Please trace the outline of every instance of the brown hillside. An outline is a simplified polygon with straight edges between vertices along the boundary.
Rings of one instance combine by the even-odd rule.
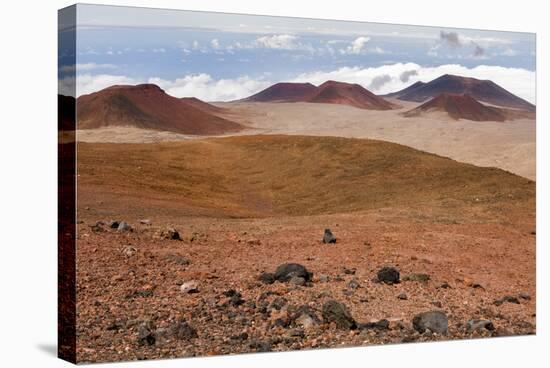
[[[490,106],[486,106],[477,101],[469,95],[460,95],[456,94],[442,93],[429,101],[403,114],[408,117],[417,116],[433,112],[442,112],[446,113],[455,120],[462,119],[477,121],[504,121],[509,119],[506,110]]]
[[[254,102],[296,102],[305,101],[311,97],[316,91],[317,87],[310,83],[297,83],[283,82],[281,83],[277,83],[243,100],[245,101]]]
[[[113,86],[92,94],[80,96],[77,100],[77,121],[78,129],[90,129],[111,126],[130,126],[139,128],[169,131],[186,134],[206,135],[211,134],[221,134],[238,131],[243,128],[240,124],[221,118],[194,106],[190,103],[166,94],[162,89],[155,85],[149,84],[132,86],[126,85]]]
[[[534,112],[536,107],[527,101],[511,93],[490,80],[481,80],[474,78],[446,74],[427,83],[418,84],[418,82],[400,91],[391,94],[386,96],[393,96],[406,101],[422,102],[435,97],[442,93],[461,94],[467,94],[477,100],[490,104],[509,108],[518,109]]]
[[[515,207],[533,211],[535,186],[533,182],[498,169],[476,167],[393,143],[373,140],[306,136],[244,136],[154,144],[79,144],[79,201],[97,201],[97,195],[103,197],[102,216],[111,216],[124,207],[141,213],[147,201],[147,217],[157,213],[178,215],[201,215],[217,217],[259,217],[285,215],[306,215],[342,213],[391,207],[411,210],[425,208],[434,216],[438,213],[445,218],[461,215],[464,208],[479,208],[492,221],[506,213],[505,209]]]
[[[358,108],[374,110],[388,110],[393,108],[392,104],[380,97],[374,94],[358,84],[354,84],[332,81],[327,81],[319,86],[315,95],[308,99],[308,102],[341,104],[353,106]]]
[[[258,93],[243,100],[249,102],[303,102],[320,103],[339,104],[353,106],[358,108],[376,110],[388,110],[394,107],[391,103],[376,95],[359,85],[334,81],[327,81],[318,87],[308,83],[278,83]]]

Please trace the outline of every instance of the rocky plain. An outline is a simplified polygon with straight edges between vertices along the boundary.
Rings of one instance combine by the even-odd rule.
[[[213,105],[193,98],[177,99],[154,85],[116,86],[78,98],[80,128],[77,132],[77,361],[98,362],[391,344],[536,334],[536,261],[535,107],[488,81],[445,75],[429,83],[417,83],[391,96],[377,96],[357,84],[329,81],[321,85],[280,83],[244,100]]]
[[[497,169],[478,168],[390,143],[339,138],[267,136],[263,137],[233,137],[196,141],[140,145],[106,144],[79,144],[79,166],[77,263],[78,359],[83,362],[197,356],[432,341],[532,334],[536,331],[534,182]],[[273,162],[261,167],[258,162]]]

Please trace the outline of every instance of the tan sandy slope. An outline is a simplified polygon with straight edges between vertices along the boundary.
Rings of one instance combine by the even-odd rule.
[[[535,120],[521,119],[508,122],[477,122],[465,120],[453,120],[443,114],[409,118],[401,114],[419,105],[416,103],[393,100],[394,103],[401,105],[401,109],[382,111],[365,110],[342,105],[302,103],[219,103],[218,106],[230,108],[221,116],[249,127],[238,134],[289,134],[367,138],[390,141],[451,158],[456,160],[481,166],[497,167],[531,179],[535,179],[536,131]],[[141,142],[176,141],[193,138],[185,135],[132,128],[118,127],[113,128],[78,131],[78,141],[85,142],[137,143]]]

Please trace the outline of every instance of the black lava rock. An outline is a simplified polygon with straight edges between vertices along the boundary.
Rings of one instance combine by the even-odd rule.
[[[430,311],[428,312],[420,313],[413,318],[413,328],[420,333],[423,333],[427,330],[440,334],[446,334],[448,330],[448,319],[445,313],[438,311]]]
[[[323,306],[322,311],[323,321],[326,323],[330,323],[334,322],[337,328],[342,329],[357,329],[357,324],[351,315],[347,307],[343,303],[333,300],[331,300],[326,302]]]
[[[400,278],[400,274],[398,270],[396,268],[392,267],[384,267],[378,271],[377,275],[378,281],[383,282],[387,284],[392,284],[399,283]]]
[[[274,275],[275,279],[281,282],[288,282],[293,276],[302,277],[306,282],[311,281],[313,274],[310,272],[302,265],[294,263],[287,263],[279,266],[276,270]]]
[[[275,276],[273,273],[264,272],[259,276],[258,280],[265,284],[272,284],[276,281]]]
[[[336,239],[337,240],[332,233],[330,229],[326,229],[324,230],[323,243],[328,244],[332,243],[336,243]]]

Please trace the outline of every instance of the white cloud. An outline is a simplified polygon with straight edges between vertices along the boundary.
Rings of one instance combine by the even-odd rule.
[[[165,53],[166,51],[166,49],[164,48],[153,48],[151,51],[154,53]]]
[[[218,39],[215,38],[211,40],[211,44],[212,48],[217,49],[221,48],[220,47],[220,44]]]
[[[388,54],[389,52],[383,49],[378,46],[376,46],[376,47],[368,49],[368,51],[373,53],[380,54]]]
[[[293,35],[285,34],[281,34],[279,35],[263,36],[256,39],[255,44],[260,47],[274,49],[292,50],[296,49],[300,46],[297,41],[297,37]]]
[[[232,79],[223,79],[215,80],[209,74],[201,73],[203,74],[189,75],[171,81],[158,78],[150,78],[147,82],[157,84],[169,94],[176,97],[196,97],[205,101],[229,101],[243,98],[255,93],[262,89],[268,87],[271,83],[263,79],[253,79],[247,76],[244,76]]]
[[[78,96],[95,92],[113,85],[122,84],[136,84],[143,83],[143,80],[117,75],[100,74],[100,75],[83,74],[76,77],[76,95]],[[72,96],[75,85],[75,77],[66,77],[59,80],[59,93],[65,95]]]
[[[518,52],[513,49],[509,47],[508,47],[502,51],[498,54],[500,55],[505,56],[514,56],[518,55]]]
[[[361,36],[357,38],[352,42],[351,41],[351,45],[344,49],[342,49],[339,51],[343,54],[359,54],[363,51],[366,44],[370,41],[370,37],[367,37]]]
[[[356,67],[344,67],[331,71],[319,71],[300,74],[296,78],[284,81],[297,82],[308,82],[318,85],[328,80],[334,80],[360,84],[378,94],[384,94],[396,91],[406,87],[417,81],[428,82],[444,74],[453,74],[468,77],[491,80],[516,95],[534,103],[536,76],[535,72],[524,69],[482,65],[472,68],[454,64],[450,64],[432,67],[423,67],[414,63],[396,63],[394,64],[368,68]],[[248,76],[226,79],[215,79],[207,73],[188,75],[172,80],[157,78],[142,79],[106,74],[96,75],[84,74],[77,77],[77,96],[97,91],[115,84],[128,84],[151,83],[157,84],[169,94],[176,97],[182,97],[193,96],[206,101],[228,101],[243,98],[253,94],[281,80],[276,80],[268,74],[255,79]],[[64,78],[59,83],[60,93],[70,95],[71,87],[74,83],[74,79]]]
[[[511,92],[533,103],[535,102],[536,72],[524,69],[482,65],[472,68],[454,64],[449,64],[433,67],[423,67],[414,63],[397,63],[378,67],[363,68],[359,67],[345,67],[330,71],[320,71],[301,74],[291,81],[298,82],[309,82],[317,85],[327,80],[335,80],[353,83],[358,83],[368,88],[373,88],[372,92],[379,94],[385,94],[402,89],[417,81],[428,82],[444,74],[453,74],[468,77],[491,80]],[[407,73],[409,78],[402,78],[403,73]],[[386,83],[379,83],[382,79]]]

